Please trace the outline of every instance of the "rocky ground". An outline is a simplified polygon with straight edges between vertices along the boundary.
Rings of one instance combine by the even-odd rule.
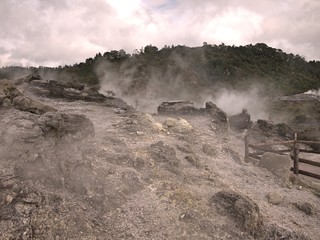
[[[223,115],[213,104],[209,104],[198,114],[151,115],[134,111],[113,98],[111,106],[104,101],[89,101],[51,97],[46,95],[31,95],[31,90],[22,86],[5,86],[0,94],[0,195],[0,239],[315,239],[319,239],[320,233],[319,193],[316,188],[310,188],[297,178],[283,179],[254,163],[243,162],[243,142],[244,132],[228,128]],[[21,96],[27,97],[38,104],[43,111],[28,111],[34,107],[25,109],[16,104],[14,98]],[[255,123],[252,136],[261,130]],[[7,93],[18,91],[22,92],[13,96]]]

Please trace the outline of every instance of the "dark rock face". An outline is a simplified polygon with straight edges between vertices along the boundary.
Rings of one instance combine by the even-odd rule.
[[[243,110],[242,113],[235,115],[229,117],[229,123],[231,128],[237,130],[242,130],[250,128],[251,124],[252,124],[250,115],[248,113],[246,110]]]
[[[158,108],[158,113],[161,114],[165,115],[168,114],[198,114],[200,111],[200,109],[195,108],[193,103],[189,101],[174,101],[170,102],[162,102]]]
[[[260,212],[258,205],[249,198],[247,197],[231,191],[220,191],[213,196],[211,200],[216,206],[220,212],[220,213],[229,215],[242,230],[247,232],[251,235],[255,237],[261,235],[263,221]]]
[[[59,98],[63,98],[71,100],[80,100],[92,102],[98,102],[103,104],[108,107],[114,107],[124,109],[128,109],[130,108],[127,103],[120,99],[113,96],[106,96],[99,93],[97,89],[91,88],[86,89],[83,84],[68,82],[69,83],[64,83],[52,80],[50,80],[49,83],[41,87],[47,88],[49,97]]]
[[[205,108],[206,112],[207,113],[215,119],[213,120],[216,120],[222,123],[224,123],[226,124],[228,120],[227,117],[226,113],[224,112],[213,103],[211,102],[206,102]]]
[[[38,74],[31,74],[29,75],[28,75],[24,77],[20,78],[16,80],[16,84],[20,84],[24,82],[28,82],[27,83],[37,80],[41,80],[42,79],[40,75]]]

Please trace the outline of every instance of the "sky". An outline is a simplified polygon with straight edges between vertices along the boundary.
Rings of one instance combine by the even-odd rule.
[[[274,48],[279,48],[288,53],[298,54],[309,60],[320,60],[320,0],[175,0],[0,0],[0,66],[16,65],[29,66],[56,66],[76,63],[95,56],[98,52],[103,53],[107,51],[124,49],[128,54],[147,45],[152,44],[160,49],[166,45],[202,46],[205,41],[209,44],[243,45],[259,43],[265,43]]]

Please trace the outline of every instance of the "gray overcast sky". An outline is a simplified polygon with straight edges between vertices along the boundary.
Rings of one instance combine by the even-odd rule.
[[[124,49],[129,53],[146,45],[151,44],[161,48],[165,45],[173,45],[201,46],[204,41],[213,44],[245,45],[252,43],[263,42],[273,47],[304,56],[308,60],[320,60],[320,0],[173,0],[0,0],[0,66],[13,65],[46,65],[53,66],[76,63],[92,56],[99,52],[103,53],[112,50]]]

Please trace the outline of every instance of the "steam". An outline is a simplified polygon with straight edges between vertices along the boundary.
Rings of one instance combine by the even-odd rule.
[[[253,87],[244,92],[237,91],[233,90],[228,90],[224,89],[220,91],[216,97],[212,99],[217,105],[219,107],[223,110],[229,115],[233,115],[238,114],[244,109],[248,110],[248,112],[253,120],[262,119],[267,119],[268,115],[266,109],[266,100],[259,92],[259,88]]]
[[[305,94],[311,94],[315,95],[320,96],[320,89],[316,90],[310,90],[304,93]]]
[[[209,89],[203,87],[202,83],[207,81],[201,78],[208,78],[204,75],[200,76],[190,70],[188,56],[182,57],[174,52],[166,61],[181,69],[181,74],[177,75],[177,71],[168,66],[163,72],[156,68],[152,69],[148,69],[140,68],[139,64],[133,65],[125,61],[119,69],[115,69],[113,65],[107,62],[97,67],[97,74],[100,78],[101,87],[100,92],[103,94],[113,91],[116,95],[138,110],[144,112],[153,113],[157,111],[157,107],[164,101],[186,100],[191,101],[198,107],[204,107],[206,101],[212,101],[219,107],[229,115],[233,115],[241,113],[243,109],[247,109],[253,120],[262,119],[268,119],[266,108],[266,100],[261,95],[261,87],[249,87],[244,91],[239,91],[222,89],[216,85]],[[201,54],[201,57],[205,63],[205,56]],[[136,78],[137,75],[144,79]],[[145,76],[143,72],[147,72]]]

